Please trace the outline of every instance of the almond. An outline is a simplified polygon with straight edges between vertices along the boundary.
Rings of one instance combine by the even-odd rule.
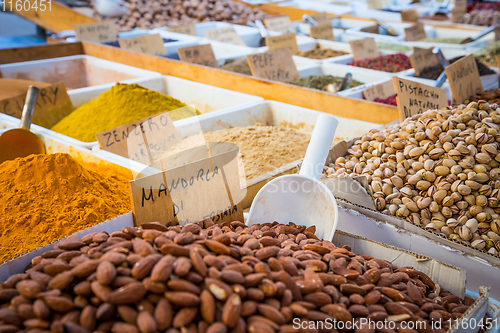
[[[275,246],[267,246],[255,252],[255,257],[260,260],[263,261],[267,260],[268,258],[276,256],[280,249],[279,247]]]
[[[175,315],[173,319],[173,326],[178,328],[187,326],[193,321],[196,316],[198,312],[198,308],[181,308]]]
[[[99,265],[97,266],[96,275],[97,281],[103,285],[109,285],[113,281],[116,276],[116,270],[115,265],[108,261],[101,261]]]
[[[333,271],[334,273],[344,277],[348,279],[352,280],[358,277],[359,276],[359,272],[355,271],[357,270],[348,269],[344,267],[335,267]]]
[[[96,327],[96,309],[93,305],[88,305],[83,308],[83,309],[80,315],[79,324],[85,329],[90,332],[94,331]]]
[[[230,252],[229,248],[225,245],[219,242],[212,240],[207,240],[209,239],[205,240],[205,244],[208,249],[217,254],[224,255],[228,255],[231,253]]]
[[[135,326],[138,313],[135,309],[129,306],[122,305],[117,307],[117,311],[121,319],[125,322],[131,324]]]
[[[137,317],[137,328],[138,326],[140,332],[143,333],[154,333],[157,329],[156,321],[150,313],[146,311],[140,311]]]
[[[280,281],[284,283],[287,288],[288,289],[292,292],[293,298],[293,299],[298,301],[302,299],[302,295],[299,288],[296,283],[289,274],[285,271],[280,271],[282,272],[279,272]]]
[[[191,260],[193,266],[198,273],[204,278],[207,274],[207,266],[202,257],[195,249],[191,249],[190,252],[189,256]]]
[[[312,303],[318,307],[320,307],[324,305],[329,304],[332,302],[332,298],[330,296],[323,292],[314,292],[316,293],[311,293],[304,296],[303,300]]]
[[[336,304],[331,304],[321,307],[321,311],[326,313],[338,320],[344,322],[348,322],[352,321],[352,316],[350,312],[340,305]]]
[[[114,265],[117,266],[121,265],[126,260],[126,256],[125,254],[112,251],[106,253],[99,259],[102,261],[108,261]]]
[[[85,278],[87,277],[96,271],[98,265],[99,265],[100,261],[96,259],[92,259],[83,262],[73,268],[71,271],[75,277],[80,278]]]
[[[233,293],[232,289],[228,285],[221,281],[213,278],[206,278],[205,280],[205,284],[210,292],[214,295],[214,297],[221,301],[226,301],[229,296],[229,295]]]
[[[139,333],[139,332],[138,328],[134,325],[128,323],[120,322],[114,322],[111,328],[111,332],[116,333]]]
[[[224,324],[220,322],[215,322],[217,323],[214,323],[207,328],[206,333],[227,333],[227,328]]]
[[[169,278],[173,270],[173,266],[176,258],[174,256],[170,255],[166,255],[163,257],[158,261],[156,263],[153,268],[151,272],[151,280],[155,282],[166,282]]]
[[[62,290],[69,286],[73,281],[74,279],[73,273],[70,271],[64,271],[52,278],[48,284],[48,288],[51,289],[58,289]]]
[[[122,305],[134,303],[140,300],[145,295],[147,291],[143,284],[139,282],[135,282],[129,284],[114,291],[109,294],[107,301],[115,305]]]
[[[74,305],[72,301],[65,297],[53,296],[48,296],[43,298],[48,307],[53,310],[57,312],[65,313],[70,311],[73,309]]]
[[[49,308],[43,300],[39,299],[38,299],[34,301],[33,306],[33,311],[36,316],[41,319],[46,319],[50,317],[51,312]]]
[[[132,240],[133,248],[134,252],[138,255],[145,257],[151,254],[157,254],[157,251],[152,247],[150,243],[149,243],[143,239],[139,238],[136,238]]]
[[[200,298],[196,295],[192,293],[186,292],[169,291],[165,293],[165,298],[166,296],[167,300],[173,304],[183,307],[194,307],[200,304]]]
[[[241,299],[239,295],[235,293],[229,296],[224,305],[222,312],[222,320],[227,327],[231,328],[235,327],[240,317],[241,310],[242,304]]]
[[[257,308],[259,313],[265,317],[273,321],[277,324],[280,325],[285,324],[285,319],[282,313],[278,310],[272,306],[265,304],[258,304]]]
[[[377,304],[381,298],[381,294],[380,291],[376,290],[373,290],[369,292],[364,296],[365,305],[370,305]]]
[[[154,317],[156,321],[158,331],[164,331],[170,327],[172,322],[173,316],[173,312],[172,307],[169,301],[165,298],[161,298],[159,302],[156,305],[154,312]]]
[[[410,280],[407,284],[407,295],[411,298],[413,302],[419,306],[421,306],[423,303],[423,297],[421,292],[419,288],[411,281]]]
[[[35,281],[31,280],[24,280],[22,281],[21,281],[16,284],[16,288],[20,295],[27,298],[32,299],[36,298],[37,297],[39,293],[43,291],[43,288],[41,284]]]
[[[382,287],[380,291],[381,291],[381,293],[387,296],[396,302],[400,302],[405,301],[405,298],[402,293],[397,290],[393,288],[386,287]]]
[[[176,279],[174,280],[169,280],[167,284],[168,288],[172,290],[173,291],[183,291],[195,294],[200,294],[201,290],[197,285],[186,280],[180,279]]]
[[[366,291],[361,287],[353,284],[349,284],[345,283],[347,284],[342,284],[339,289],[341,293],[348,295],[353,294],[358,294],[362,296],[366,295]]]

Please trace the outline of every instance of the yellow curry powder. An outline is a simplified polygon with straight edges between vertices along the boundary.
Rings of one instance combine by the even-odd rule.
[[[98,97],[79,107],[51,128],[55,132],[61,133],[84,142],[91,142],[96,140],[95,135],[102,132],[165,111],[170,111],[169,116],[173,121],[189,117],[194,114],[194,110],[177,99],[143,87],[137,84],[127,84],[117,83],[114,87],[103,93]],[[186,106],[187,108],[175,110]],[[196,109],[196,115],[200,113]]]
[[[32,155],[0,164],[0,263],[71,234],[127,212],[131,210],[128,183],[130,175],[125,175],[116,169],[98,164],[78,162],[68,154],[57,153],[44,155]]]

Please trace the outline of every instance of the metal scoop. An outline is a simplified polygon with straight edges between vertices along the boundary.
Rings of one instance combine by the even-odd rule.
[[[247,26],[257,28],[261,36],[261,38],[259,41],[259,47],[266,46],[266,43],[265,38],[270,36],[269,32],[268,31],[265,27],[262,21],[258,19],[259,20],[255,20],[255,23],[250,21],[247,21]]]
[[[313,18],[307,14],[304,14],[302,18],[308,23],[313,26],[317,26],[318,24],[318,22]]]
[[[32,114],[35,107],[39,89],[33,86],[29,86],[25,102],[22,113],[21,124],[20,128],[12,129],[5,132],[0,136],[0,164],[7,160],[12,160],[19,157],[25,157],[32,154],[43,154],[45,151],[43,142],[37,135],[29,131],[31,123]]]
[[[246,224],[250,226],[254,224],[278,221],[282,223],[294,222],[308,227],[314,225],[316,226],[316,236],[323,239],[332,240],[338,221],[338,209],[335,198],[327,186],[319,181],[338,123],[337,119],[330,115],[322,114],[318,118],[304,159],[299,174],[281,176],[272,180],[260,189],[253,201]]]
[[[500,24],[496,24],[494,25],[489,27],[483,30],[477,35],[476,36],[471,38],[467,38],[461,41],[460,44],[467,44],[475,41],[490,33],[496,29],[499,25]]]
[[[443,85],[447,78],[445,68],[450,65],[449,61],[445,58],[441,51],[442,50],[438,47],[434,48],[432,52],[435,54],[439,62],[443,68],[443,70],[437,79],[435,85],[435,87],[440,87]]]
[[[390,26],[384,22],[376,18],[372,18],[373,22],[374,21],[380,26],[387,31],[387,35],[392,36],[399,36],[399,34]]]

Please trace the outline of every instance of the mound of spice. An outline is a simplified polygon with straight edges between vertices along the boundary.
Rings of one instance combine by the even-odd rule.
[[[457,23],[470,24],[474,25],[487,26],[491,26],[495,24],[500,23],[500,12],[497,10],[474,10],[467,15],[462,17],[457,20]]]
[[[378,97],[374,99],[374,102],[376,102],[389,105],[396,106],[397,106],[397,101],[395,93],[394,95],[390,96],[386,98],[380,98]]]
[[[130,333],[179,332],[234,333],[339,332],[326,325],[338,325],[340,332],[375,332],[375,325],[378,332],[446,332],[452,324],[466,321],[464,315],[471,307],[480,306],[470,297],[463,299],[443,289],[425,273],[409,266],[399,268],[389,261],[377,258],[369,254],[355,253],[349,245],[334,244],[315,235],[316,227],[274,222],[247,226],[239,221],[216,224],[210,219],[184,226],[165,226],[154,222],[146,223],[139,227],[126,227],[110,234],[103,232],[89,234],[79,239],[73,237],[56,245],[56,249],[35,257],[26,273],[13,275],[0,285],[0,314],[3,332],[50,332],[82,333],[99,332]],[[406,327],[419,327],[418,331]]]
[[[389,50],[397,52],[407,52],[411,51],[411,47],[399,44],[384,42],[376,42],[377,48],[380,49]]]
[[[201,142],[228,142],[236,144],[239,148],[241,159],[239,159],[239,170],[245,170],[245,175],[240,174],[241,182],[243,182],[245,176],[249,180],[258,176],[304,157],[310,138],[308,134],[301,133],[294,129],[274,126],[263,126],[256,124],[255,126],[239,127],[210,132],[206,132],[188,137],[175,145],[165,152],[165,156],[174,154],[199,146]]]
[[[68,154],[31,155],[25,158],[20,158],[0,164],[0,243],[0,263],[71,234],[127,212],[131,210],[128,185],[130,177],[111,167],[87,163],[79,163]]]
[[[226,64],[221,67],[221,69],[227,70],[229,71],[252,76],[252,73],[250,67],[246,58],[242,59],[233,61],[227,61]]]
[[[424,68],[418,77],[427,79],[436,80],[442,72],[444,70],[442,66],[439,64],[435,65],[437,66],[432,66]],[[495,74],[496,74],[496,72],[492,70],[482,63],[476,59],[476,62],[480,76]],[[463,58],[463,56],[461,56],[449,60],[450,64],[451,64]]]
[[[449,38],[443,37],[441,38],[429,38],[420,40],[417,42],[441,43],[456,44],[458,44],[465,38]]]
[[[296,55],[298,56],[305,57],[313,59],[323,59],[340,56],[343,55],[348,54],[347,52],[330,49],[318,47],[317,48],[312,50],[306,51],[301,51]]]
[[[359,67],[382,71],[391,73],[395,73],[413,68],[409,59],[406,55],[401,53],[396,54],[386,55],[382,55],[375,58],[362,59],[349,63],[349,65]]]
[[[91,142],[96,140],[95,135],[101,132],[165,111],[174,111],[169,113],[170,118],[174,121],[192,116],[192,115],[201,113],[190,108],[184,103],[174,98],[143,87],[137,84],[127,84],[117,83],[114,87],[103,93],[98,97],[79,107],[51,128],[54,131],[71,137],[84,142]],[[180,108],[184,109],[176,110]]]
[[[114,41],[104,42],[103,44],[120,48],[120,45],[118,40]],[[162,38],[163,42],[166,43],[176,42],[179,40],[167,38]]]
[[[500,41],[487,46],[483,48],[479,51],[475,53],[475,58],[484,63],[493,65],[498,66],[496,59],[496,56],[500,55]]]
[[[316,89],[321,90],[326,90],[326,87],[331,84],[340,84],[344,78],[330,75],[319,75],[317,76],[311,76],[287,82],[287,83],[304,87]],[[352,79],[349,84],[349,88],[357,87],[363,84],[363,83],[356,80]]]

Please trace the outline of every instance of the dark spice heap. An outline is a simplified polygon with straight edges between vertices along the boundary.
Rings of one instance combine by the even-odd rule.
[[[311,76],[288,82],[288,83],[304,87],[316,89],[321,90],[326,90],[326,87],[331,84],[339,84],[343,81],[343,77],[338,77],[330,75],[319,75],[317,76]],[[349,88],[357,87],[363,84],[363,83],[353,79],[349,84]]]
[[[418,77],[427,79],[436,80],[442,72],[444,70],[442,66],[439,64],[437,65],[424,68]],[[476,64],[477,64],[480,76],[495,74],[497,74],[495,72],[482,63],[476,59]],[[451,64],[464,57],[462,56],[449,60],[450,64]]]
[[[234,333],[339,332],[334,329],[297,329],[297,325],[308,328],[321,322],[351,328],[357,323],[358,330],[342,329],[342,332],[375,332],[374,324],[381,328],[378,332],[415,332],[404,328],[417,323],[422,332],[444,332],[475,304],[473,298],[462,299],[439,287],[427,274],[409,266],[398,268],[390,262],[365,254],[354,253],[349,245],[339,246],[315,236],[315,226],[283,225],[277,222],[248,226],[238,221],[216,224],[209,219],[183,227],[146,223],[139,228],[126,227],[111,234],[103,232],[86,235],[81,240],[71,237],[56,245],[54,249],[34,258],[26,273],[13,275],[0,285],[0,332],[49,332],[82,333],[99,332],[128,333],[181,332]],[[431,329],[437,322],[442,329]]]
[[[471,12],[468,16],[463,16],[456,21],[459,23],[476,25],[485,26],[490,26],[500,22],[500,11],[496,10],[476,10]]]
[[[247,60],[248,59],[244,58],[239,60],[233,61],[235,60],[230,60],[226,61],[226,64],[221,67],[221,68],[229,71],[247,75],[252,75],[252,73]]]
[[[378,97],[374,99],[374,102],[376,102],[389,105],[396,106],[397,106],[397,101],[395,93],[394,95],[390,96],[386,98],[378,98]]]
[[[324,49],[320,47],[316,47],[318,48],[312,50],[306,51],[302,51],[297,54],[298,56],[305,57],[313,59],[323,59],[340,56],[343,55],[348,54],[347,52],[334,50],[330,49]]]
[[[120,47],[119,41],[118,40],[114,41],[104,42],[103,44],[116,47]],[[163,39],[163,43],[166,43],[177,42],[177,40],[168,38],[161,38]]]
[[[355,61],[348,64],[352,66],[360,67],[382,71],[391,73],[395,73],[406,70],[412,68],[409,58],[405,55],[401,53],[386,55],[379,56],[375,58],[363,59]]]

